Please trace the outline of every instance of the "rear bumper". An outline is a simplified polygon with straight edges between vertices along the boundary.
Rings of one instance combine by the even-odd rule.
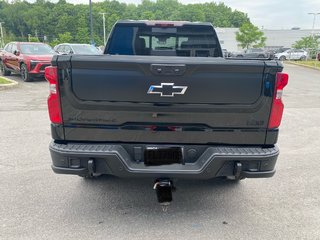
[[[30,62],[29,73],[34,74],[44,73],[44,69],[52,64],[50,63],[52,62],[44,62],[38,61],[40,62],[35,61],[32,65]]]
[[[29,74],[30,74],[34,77],[43,77],[44,75],[45,66],[46,67],[51,65],[51,63],[49,62],[38,62],[32,66],[30,64]]]
[[[88,144],[78,143],[60,144],[52,142],[50,145],[50,150],[53,163],[52,168],[55,173],[64,174],[85,175],[93,173],[98,174],[108,174],[120,177],[125,177],[129,178],[134,177],[173,178],[208,179],[221,176],[238,176],[250,178],[259,178],[272,177],[275,172],[275,166],[279,152],[278,148],[275,146],[267,148],[257,147],[247,147],[229,146],[225,147],[217,146],[207,146],[200,156],[191,163],[156,166],[145,166],[142,160],[138,161],[120,144],[109,145],[103,144]]]

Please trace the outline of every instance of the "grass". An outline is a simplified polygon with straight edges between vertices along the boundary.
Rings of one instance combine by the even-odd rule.
[[[320,61],[310,60],[306,61],[296,61],[292,62],[292,63],[303,66],[308,66],[316,68],[320,70]]]
[[[11,82],[1,77],[0,78],[0,84],[7,84],[11,83]]]

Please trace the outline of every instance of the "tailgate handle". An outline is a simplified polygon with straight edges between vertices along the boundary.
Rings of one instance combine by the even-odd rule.
[[[186,65],[184,64],[151,64],[151,72],[156,75],[175,76],[183,75],[185,73],[186,69]]]

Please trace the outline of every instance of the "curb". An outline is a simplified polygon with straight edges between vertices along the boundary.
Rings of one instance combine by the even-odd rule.
[[[11,79],[1,76],[1,77],[10,82],[9,84],[0,84],[0,90],[3,90],[13,88],[17,86],[18,84],[19,83]]]
[[[305,67],[311,69],[317,70],[320,71],[320,69],[316,67],[304,65],[298,63],[290,62],[285,62],[285,64],[289,64],[298,66]]]

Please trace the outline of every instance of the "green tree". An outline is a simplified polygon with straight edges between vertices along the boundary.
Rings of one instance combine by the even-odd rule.
[[[292,46],[293,48],[300,49],[318,49],[320,45],[319,38],[318,38],[311,36],[306,36],[308,37],[303,37],[299,40],[295,42]]]
[[[71,43],[73,39],[73,38],[70,32],[64,32],[66,33],[58,34],[58,38],[56,38],[50,42],[50,46],[54,47],[55,46],[61,43]]]
[[[32,1],[20,0],[7,1],[5,0],[0,0],[0,21],[5,22],[4,26],[6,42],[9,39],[23,41],[28,41],[28,34],[38,35],[40,41],[44,41],[44,35],[50,44],[61,42],[59,34],[71,33],[67,38],[68,42],[74,42],[89,43],[89,8],[87,4],[72,4],[64,0],[53,1],[45,0],[36,0]],[[106,0],[97,2],[93,1],[92,5],[93,15],[93,35],[95,43],[103,43],[103,37],[102,18],[99,12],[106,12],[106,30],[108,34],[116,21],[120,19],[142,19],[204,21],[211,22],[216,27],[239,27],[244,23],[250,21],[246,14],[240,11],[234,10],[222,3],[183,4],[176,0],[143,0],[139,5],[122,3],[116,0]]]
[[[154,20],[155,18],[155,14],[153,12],[149,11],[146,11],[142,13],[141,18],[147,20]]]
[[[38,37],[29,37],[29,42],[40,42]]]
[[[62,43],[68,43],[72,42],[73,37],[72,36],[70,32],[66,32],[58,35],[59,37],[59,41]]]
[[[180,16],[181,20],[192,21],[202,21],[202,22],[206,20],[205,17],[205,12],[201,10],[200,5],[201,4],[188,4],[190,5],[183,6],[182,9],[183,9],[180,14]]]
[[[240,44],[240,45],[243,49],[247,49],[251,47],[252,47],[256,48],[265,46],[266,37],[264,36],[263,32],[259,30],[259,28],[248,22],[246,23],[245,23],[240,27],[239,32],[236,33],[236,39]]]
[[[56,38],[53,40],[48,44],[52,47],[54,47],[62,42],[59,41],[59,39]]]
[[[81,27],[77,29],[76,39],[77,43],[83,43],[88,44],[90,41],[89,31],[88,28],[85,27]]]

